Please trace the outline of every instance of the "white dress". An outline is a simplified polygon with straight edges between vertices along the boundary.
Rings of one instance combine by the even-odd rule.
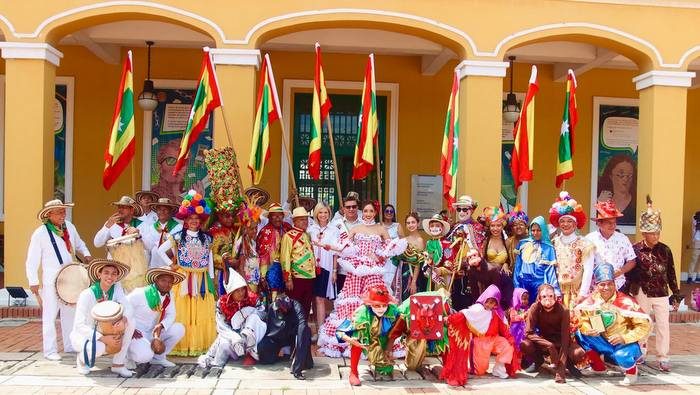
[[[394,264],[393,259],[387,259],[385,262],[383,278],[385,284],[392,294],[395,294],[395,290],[391,287],[395,284],[395,278],[398,266]],[[399,225],[397,222],[393,222],[389,227],[384,226],[391,240],[399,238]]]
[[[336,293],[335,284],[329,279],[333,272],[333,262],[336,252],[319,247],[315,243],[329,245],[334,249],[339,249],[338,242],[339,234],[338,229],[330,224],[330,223],[323,227],[315,223],[308,226],[307,231],[312,241],[315,256],[317,261],[317,265],[322,269],[326,270],[330,275],[325,279],[327,283],[325,288],[326,292],[325,297],[331,300],[335,299]],[[323,277],[317,277],[317,281]]]

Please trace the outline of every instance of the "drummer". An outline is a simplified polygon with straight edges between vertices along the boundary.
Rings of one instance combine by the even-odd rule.
[[[139,216],[138,219],[144,222],[148,222],[153,223],[157,222],[159,218],[155,209],[156,208],[151,205],[159,200],[159,196],[157,193],[150,191],[140,191],[135,194],[135,200],[140,207],[142,211],[142,215]]]
[[[93,284],[81,292],[77,302],[75,318],[73,329],[70,335],[71,344],[78,351],[76,360],[79,373],[87,375],[90,371],[88,364],[96,358],[105,354],[107,349],[120,349],[114,356],[111,371],[121,377],[128,378],[132,376],[133,372],[124,366],[128,350],[135,328],[131,306],[119,281],[129,273],[129,266],[121,262],[105,259],[94,259],[88,267],[88,273]],[[99,332],[95,333],[95,322],[91,315],[93,307],[103,301],[113,301],[122,305],[124,319],[121,323],[125,328],[123,336],[113,335],[103,335]],[[95,354],[92,356],[92,340],[94,335],[97,340],[95,347]],[[143,363],[148,361],[134,359],[138,363]]]
[[[94,237],[94,245],[99,248],[104,246],[109,240],[131,234],[138,234],[142,236],[146,234],[149,224],[137,218],[142,215],[142,208],[130,197],[126,196],[122,196],[119,201],[113,202],[111,204],[117,207],[117,212],[111,215]],[[151,246],[148,238],[144,238],[143,241],[146,248],[144,252],[148,262]],[[109,253],[107,257],[112,257]]]
[[[59,301],[55,289],[56,276],[62,266],[76,261],[76,253],[83,256],[83,261],[88,264],[92,258],[90,253],[73,224],[66,220],[66,209],[74,207],[74,203],[64,203],[60,200],[51,200],[45,204],[36,217],[43,223],[32,234],[28,249],[26,263],[26,272],[31,291],[40,301],[42,309],[42,320],[43,352],[46,359],[56,361],[61,359],[58,353],[55,321],[60,312],[61,325],[64,349],[65,352],[75,352],[69,340],[76,308]],[[38,271],[41,266],[42,271],[41,286],[39,280]]]
[[[173,270],[167,266],[150,269],[145,276],[149,286],[134,289],[127,297],[132,307],[136,328],[133,339],[129,348],[129,357],[133,360],[138,359],[151,361],[149,363],[172,368],[175,364],[167,360],[166,356],[185,334],[185,328],[181,323],[175,322],[176,312],[173,297],[171,290],[173,285],[180,283],[185,279],[185,275]],[[164,348],[162,352],[156,354],[156,346],[152,346],[155,338],[161,339]]]
[[[157,252],[158,247],[164,243],[167,239],[182,231],[182,224],[173,217],[179,206],[167,198],[159,198],[156,202],[150,203],[150,207],[157,214],[157,220],[151,225],[147,227],[147,232],[144,233],[144,238],[149,239],[149,243],[152,247],[150,252],[151,258],[149,264],[150,268],[158,267],[169,264],[169,262],[164,262]]]

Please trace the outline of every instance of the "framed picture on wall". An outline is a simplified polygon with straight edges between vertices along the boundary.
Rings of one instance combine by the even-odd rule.
[[[595,202],[613,199],[618,209],[623,213],[623,217],[618,219],[618,229],[624,234],[635,234],[636,228],[637,206],[636,208],[638,156],[639,106],[639,99],[599,97],[594,97],[592,145],[591,198],[591,216],[595,217]],[[594,221],[591,226],[595,229]]]

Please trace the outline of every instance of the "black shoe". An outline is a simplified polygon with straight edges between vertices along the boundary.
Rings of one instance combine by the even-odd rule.
[[[542,365],[537,363],[533,363],[525,369],[523,370],[527,373],[534,373],[539,372],[541,366]]]
[[[570,375],[573,377],[578,379],[583,377],[583,375],[579,369],[574,365],[572,364],[568,364],[567,369],[568,370]]]
[[[306,380],[306,378],[303,374],[302,372],[295,372],[297,373],[293,373],[294,378],[298,380]]]

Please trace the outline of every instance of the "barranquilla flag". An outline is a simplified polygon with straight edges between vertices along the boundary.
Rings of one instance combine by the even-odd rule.
[[[354,163],[352,179],[357,180],[364,179],[374,168],[374,147],[377,141],[378,135],[378,123],[376,99],[376,89],[374,65],[374,55],[370,54],[367,62],[363,86],[360,116],[354,156]]]
[[[262,178],[264,166],[271,154],[269,145],[270,135],[270,125],[282,117],[273,73],[268,53],[266,54],[262,63],[260,75],[260,80],[256,104],[256,114],[253,128],[251,150],[248,166],[251,172],[252,179],[254,184],[258,184]]]
[[[576,92],[577,82],[573,70],[569,69],[567,76],[564,109],[559,139],[558,152],[558,157],[556,173],[556,187],[560,188],[565,180],[573,178],[574,174],[573,165],[574,143],[574,136],[575,130],[578,120],[578,115],[576,99]]]
[[[443,195],[448,205],[451,210],[456,199],[456,190],[458,167],[459,152],[458,148],[459,130],[459,98],[460,80],[457,71],[455,71],[445,121],[440,165],[443,182]]]
[[[510,164],[512,176],[515,184],[516,191],[523,182],[532,180],[533,174],[534,130],[535,102],[535,96],[539,89],[537,78],[537,67],[533,65],[529,82],[529,86],[521,110],[520,115],[514,126],[513,137],[514,135],[514,145]]]
[[[332,105],[327,93],[324,73],[322,65],[321,52],[320,44],[316,43],[315,48],[316,55],[315,64],[314,86],[312,108],[312,120],[310,134],[308,165],[309,173],[312,179],[317,180],[320,178],[322,140],[322,127],[323,123],[328,116]]]
[[[132,52],[128,51],[127,57],[125,58],[122,69],[121,79],[114,110],[108,144],[104,155],[105,163],[103,174],[103,186],[108,191],[121,174],[133,157],[135,152],[134,96],[133,91],[133,77]]]
[[[212,112],[218,107],[222,105],[216,74],[212,65],[211,58],[208,48],[204,48],[203,58],[198,87],[190,113],[186,129],[182,137],[177,161],[172,175],[174,175],[187,164],[190,154],[190,149],[196,141],[201,133],[207,127]]]

